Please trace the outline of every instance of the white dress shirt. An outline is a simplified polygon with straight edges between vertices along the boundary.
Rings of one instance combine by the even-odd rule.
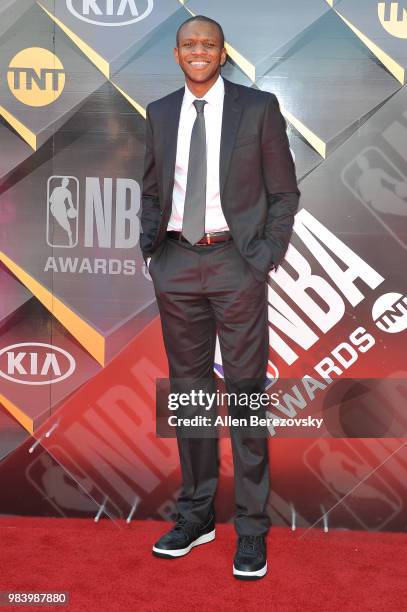
[[[224,95],[224,82],[220,75],[216,82],[202,98],[207,102],[204,107],[207,153],[207,174],[206,197],[205,232],[220,231],[229,229],[221,207],[219,180],[219,167],[221,132]],[[188,169],[190,143],[192,130],[197,114],[193,102],[197,98],[185,84],[185,91],[181,109],[178,132],[176,160],[172,201],[172,210],[167,229],[181,231],[182,227]]]

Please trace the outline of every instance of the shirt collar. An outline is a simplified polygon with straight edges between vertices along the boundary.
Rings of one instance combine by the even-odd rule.
[[[223,101],[224,93],[224,83],[223,78],[219,75],[218,79],[203,97],[206,102],[211,105],[216,106],[220,105]],[[185,89],[183,101],[183,105],[189,108],[193,104],[194,100],[198,99],[190,90],[185,83]]]

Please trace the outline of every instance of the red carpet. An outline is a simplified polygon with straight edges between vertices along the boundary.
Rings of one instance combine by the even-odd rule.
[[[215,542],[197,548],[184,558],[170,561],[154,558],[150,553],[151,544],[167,527],[166,523],[137,521],[128,526],[120,522],[118,527],[106,520],[96,524],[89,520],[12,518],[3,518],[0,522],[1,551],[0,590],[70,591],[71,599],[68,607],[22,608],[34,611],[42,609],[115,612],[183,610],[272,610],[284,612],[294,610],[363,610],[383,612],[406,609],[407,585],[407,534],[332,531],[326,535],[318,530],[298,530],[294,533],[287,529],[273,528],[269,537],[269,572],[266,578],[255,583],[238,582],[232,577],[231,572],[235,541],[232,525],[219,525]]]

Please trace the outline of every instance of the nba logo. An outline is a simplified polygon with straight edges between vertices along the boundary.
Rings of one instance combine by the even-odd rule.
[[[279,377],[279,372],[277,366],[272,362],[268,359],[267,367],[266,378],[264,382],[264,390],[267,391],[271,387],[278,381]],[[219,342],[219,338],[217,335],[216,337],[214,371],[218,378],[224,379],[224,371],[220,346]]]
[[[76,177],[68,176],[51,176],[47,182],[47,225],[46,230],[47,244],[52,247],[65,248],[74,248],[78,243],[78,224],[79,202],[79,182]]]
[[[342,182],[354,196],[369,212],[391,235],[400,245],[403,249],[407,249],[407,242],[404,229],[407,215],[407,178],[379,148],[370,146],[362,151],[343,168],[341,175]]]

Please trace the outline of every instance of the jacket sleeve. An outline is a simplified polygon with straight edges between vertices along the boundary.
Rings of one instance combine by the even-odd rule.
[[[140,245],[145,262],[152,253],[151,249],[160,224],[161,215],[160,208],[156,166],[154,150],[153,135],[153,130],[149,108],[147,106],[146,119],[144,170],[143,176],[141,199],[141,222]]]
[[[294,216],[298,209],[300,192],[298,188],[294,164],[286,131],[286,122],[281,112],[277,98],[274,94],[270,94],[264,117],[262,133],[262,169],[268,197],[268,211],[265,226],[265,237],[271,249],[273,263],[276,270],[283,259],[287,250],[291,238],[294,221]]]

